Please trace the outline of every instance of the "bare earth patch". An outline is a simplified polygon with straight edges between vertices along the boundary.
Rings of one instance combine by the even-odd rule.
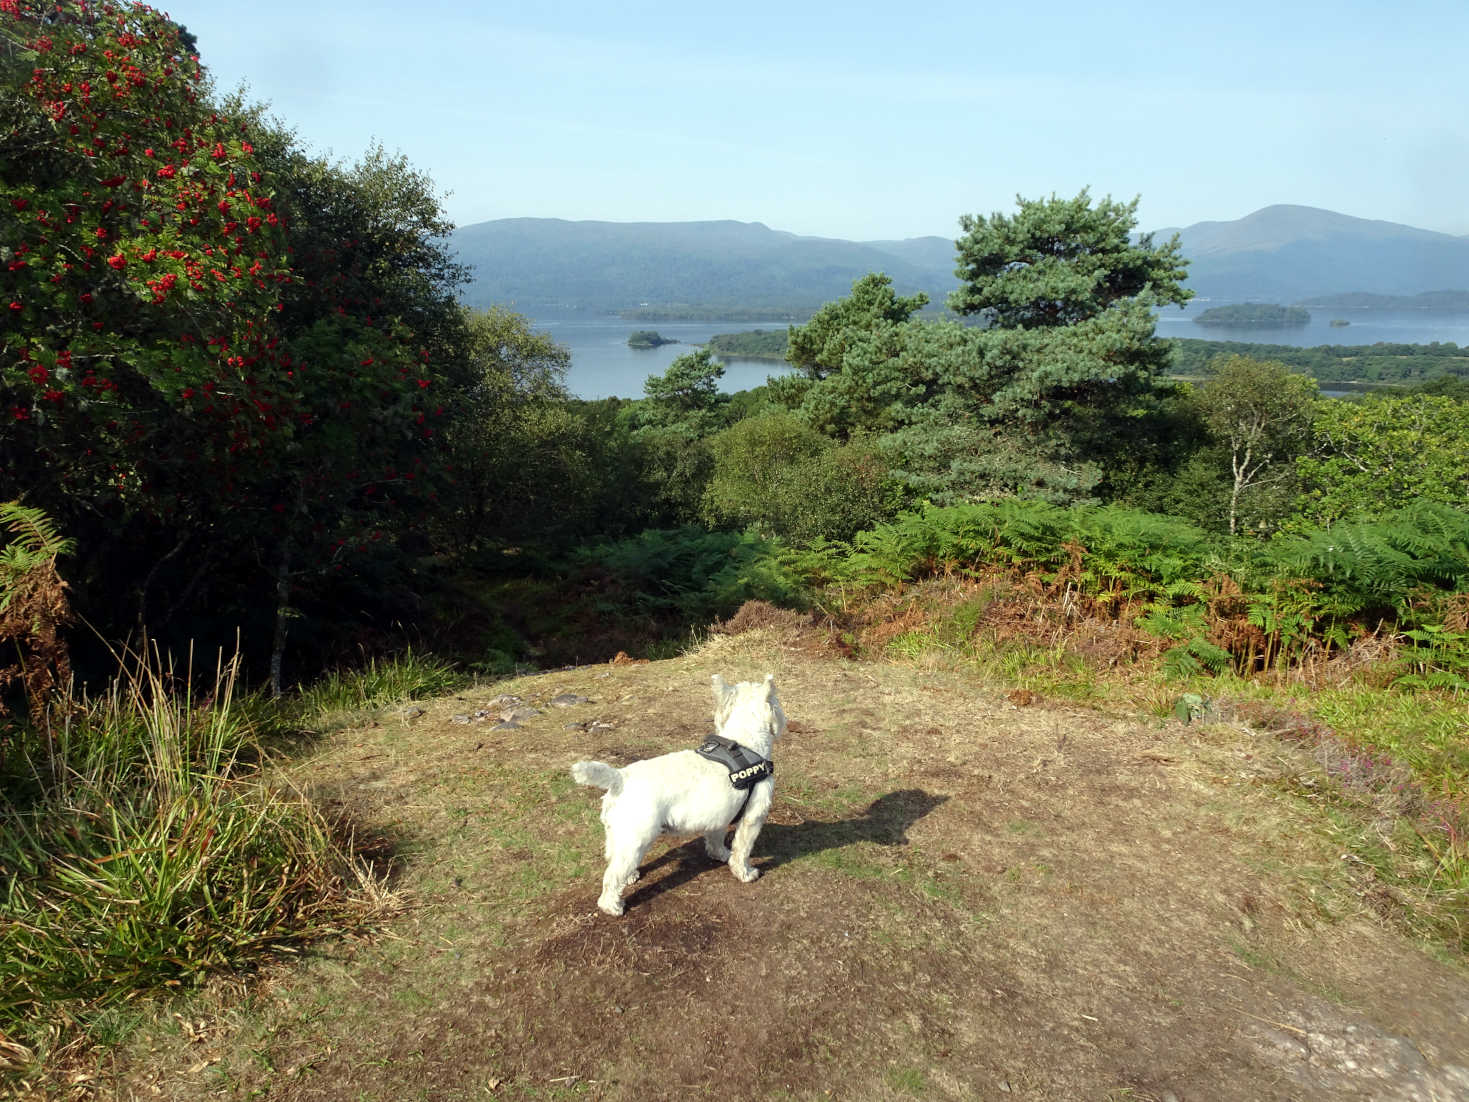
[[[783,623],[713,640],[694,655],[659,663],[586,667],[495,686],[332,736],[294,775],[396,839],[407,912],[379,937],[273,970],[241,995],[199,998],[175,1028],[154,1028],[118,1057],[109,1096],[144,1099],[821,1098],[865,1099],[1442,1100],[1469,1098],[1469,980],[1461,962],[1438,960],[1379,917],[1363,880],[1331,843],[1315,808],[1272,785],[1293,752],[1236,728],[1184,726],[1030,700],[1023,707],[956,674],[822,658]],[[595,792],[572,785],[566,767],[579,756],[623,761],[694,744],[710,725],[709,674],[746,678],[773,671],[792,729],[777,749],[776,808],[754,850],[763,877],[745,886],[682,838],[654,848],[621,920],[597,913],[602,840]],[[540,710],[510,730],[461,719],[508,692]],[[551,706],[568,692],[588,702]]]

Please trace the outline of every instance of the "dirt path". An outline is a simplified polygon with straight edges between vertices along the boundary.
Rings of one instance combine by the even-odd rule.
[[[1291,752],[1245,732],[1119,717],[1062,705],[1017,706],[953,674],[811,657],[754,632],[660,664],[591,667],[524,680],[507,688],[544,710],[513,732],[453,721],[507,687],[426,704],[424,714],[334,736],[298,774],[401,838],[402,888],[414,903],[385,935],[276,972],[250,994],[150,1038],[122,1067],[120,1097],[320,1099],[663,1098],[1330,1100],[1469,1100],[1469,979],[1461,964],[1439,962],[1385,925],[1312,806],[1280,792]],[[773,671],[792,727],[778,751],[776,810],[755,848],[762,879],[745,886],[681,841],[655,847],[619,921],[595,911],[602,845],[596,793],[571,785],[565,766],[582,755],[617,762],[694,744],[710,724],[709,674],[746,678]],[[564,709],[545,705],[564,691],[591,699]]]

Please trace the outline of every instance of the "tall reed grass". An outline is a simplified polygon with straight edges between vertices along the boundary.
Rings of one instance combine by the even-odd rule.
[[[121,672],[106,691],[92,698],[71,698],[50,711],[50,722],[21,732],[0,778],[0,1067],[22,1065],[73,1025],[144,990],[189,985],[212,971],[238,967],[266,948],[296,944],[355,925],[392,903],[383,878],[354,854],[350,838],[303,796],[264,778],[261,734],[272,721],[269,706],[237,695],[238,660],[220,661],[200,694],[191,669],[178,670],[147,649],[122,655]]]

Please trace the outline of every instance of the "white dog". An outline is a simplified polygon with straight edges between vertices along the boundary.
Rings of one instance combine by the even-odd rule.
[[[685,750],[631,763],[621,770],[599,761],[578,761],[570,769],[576,783],[607,789],[602,801],[601,818],[605,828],[607,865],[598,907],[614,917],[625,911],[621,892],[639,878],[638,864],[659,833],[703,834],[707,853],[716,861],[727,861],[735,877],[748,884],[760,874],[747,860],[770,809],[774,789],[773,766],[768,762],[774,741],[783,735],[787,725],[770,674],[761,682],[743,682],[732,686],[714,674],[715,733],[747,750],[745,761],[760,759],[760,765],[742,770],[702,756],[699,751]],[[732,849],[725,846],[726,830],[738,819]],[[736,780],[748,780],[750,775],[761,778],[744,790],[736,787]]]

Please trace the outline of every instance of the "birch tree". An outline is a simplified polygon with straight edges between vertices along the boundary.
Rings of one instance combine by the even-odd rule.
[[[1310,440],[1313,408],[1319,392],[1314,379],[1294,373],[1282,362],[1257,360],[1234,355],[1218,365],[1213,376],[1199,390],[1199,400],[1206,423],[1217,440],[1229,449],[1232,476],[1228,512],[1229,531],[1232,535],[1238,532],[1242,496],[1246,491],[1278,483],[1293,476],[1296,457],[1304,451]]]

